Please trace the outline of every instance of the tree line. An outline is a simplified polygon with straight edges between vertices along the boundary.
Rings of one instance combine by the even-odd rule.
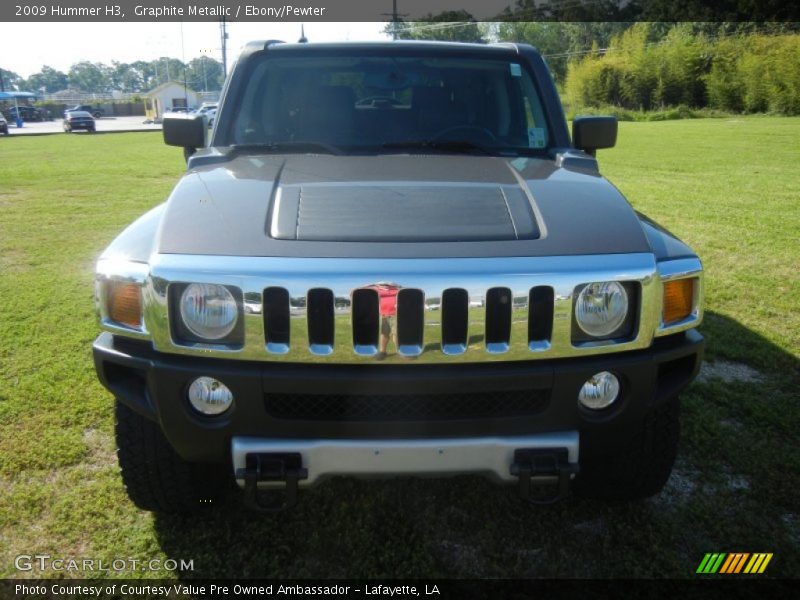
[[[161,84],[171,80],[186,83],[189,88],[199,91],[213,91],[221,89],[223,82],[223,71],[221,62],[205,55],[186,62],[166,56],[156,60],[127,63],[113,61],[109,64],[98,62],[81,61],[72,65],[66,73],[46,65],[28,78],[24,78],[10,70],[0,67],[4,87],[6,91],[23,91],[52,93],[67,89],[73,89],[93,93],[104,93],[114,91],[129,93],[145,92]]]
[[[796,33],[719,33],[715,35],[694,31],[690,23],[674,25],[661,39],[653,39],[651,23],[638,23],[611,38],[606,48],[593,47],[590,52],[569,61],[563,88],[569,103],[574,107],[598,107],[609,105],[627,109],[648,111],[680,106],[717,109],[732,112],[768,112],[787,115],[800,115],[800,36]]]
[[[389,23],[384,31],[400,39],[459,41],[483,43],[508,41],[532,44],[543,54],[560,90],[572,108],[617,106],[626,109],[646,111],[681,106],[718,109],[731,112],[767,112],[795,115],[800,113],[800,23],[708,22],[573,22],[508,20],[500,22],[477,23],[466,11],[430,15],[421,21]],[[528,6],[522,0],[517,6]]]

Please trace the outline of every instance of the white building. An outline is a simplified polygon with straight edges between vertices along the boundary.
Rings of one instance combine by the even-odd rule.
[[[169,112],[175,109],[180,108],[195,107],[199,105],[198,94],[194,91],[187,88],[182,84],[174,81],[170,81],[156,87],[145,94],[145,113],[148,121],[160,122],[165,112]]]

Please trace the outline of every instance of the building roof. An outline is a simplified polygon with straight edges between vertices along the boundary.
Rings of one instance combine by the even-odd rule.
[[[190,88],[186,87],[182,83],[172,80],[171,80],[159,85],[143,94],[148,97],[156,95],[168,87],[174,85],[186,90],[188,92],[195,94],[196,92]]]
[[[4,100],[16,98],[36,98],[37,94],[26,92],[10,91],[12,92],[0,92],[0,100]]]

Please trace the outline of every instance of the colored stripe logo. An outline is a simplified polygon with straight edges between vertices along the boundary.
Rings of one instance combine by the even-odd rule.
[[[706,553],[696,571],[699,574],[763,574],[767,566],[773,557],[773,553]]]

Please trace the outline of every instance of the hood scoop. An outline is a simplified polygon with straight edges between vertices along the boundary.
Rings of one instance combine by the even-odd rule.
[[[269,214],[268,232],[273,239],[343,242],[422,242],[497,241],[539,238],[539,232],[529,200],[519,187],[514,185],[439,183],[423,185],[395,184],[325,184],[280,185],[274,196]]]

